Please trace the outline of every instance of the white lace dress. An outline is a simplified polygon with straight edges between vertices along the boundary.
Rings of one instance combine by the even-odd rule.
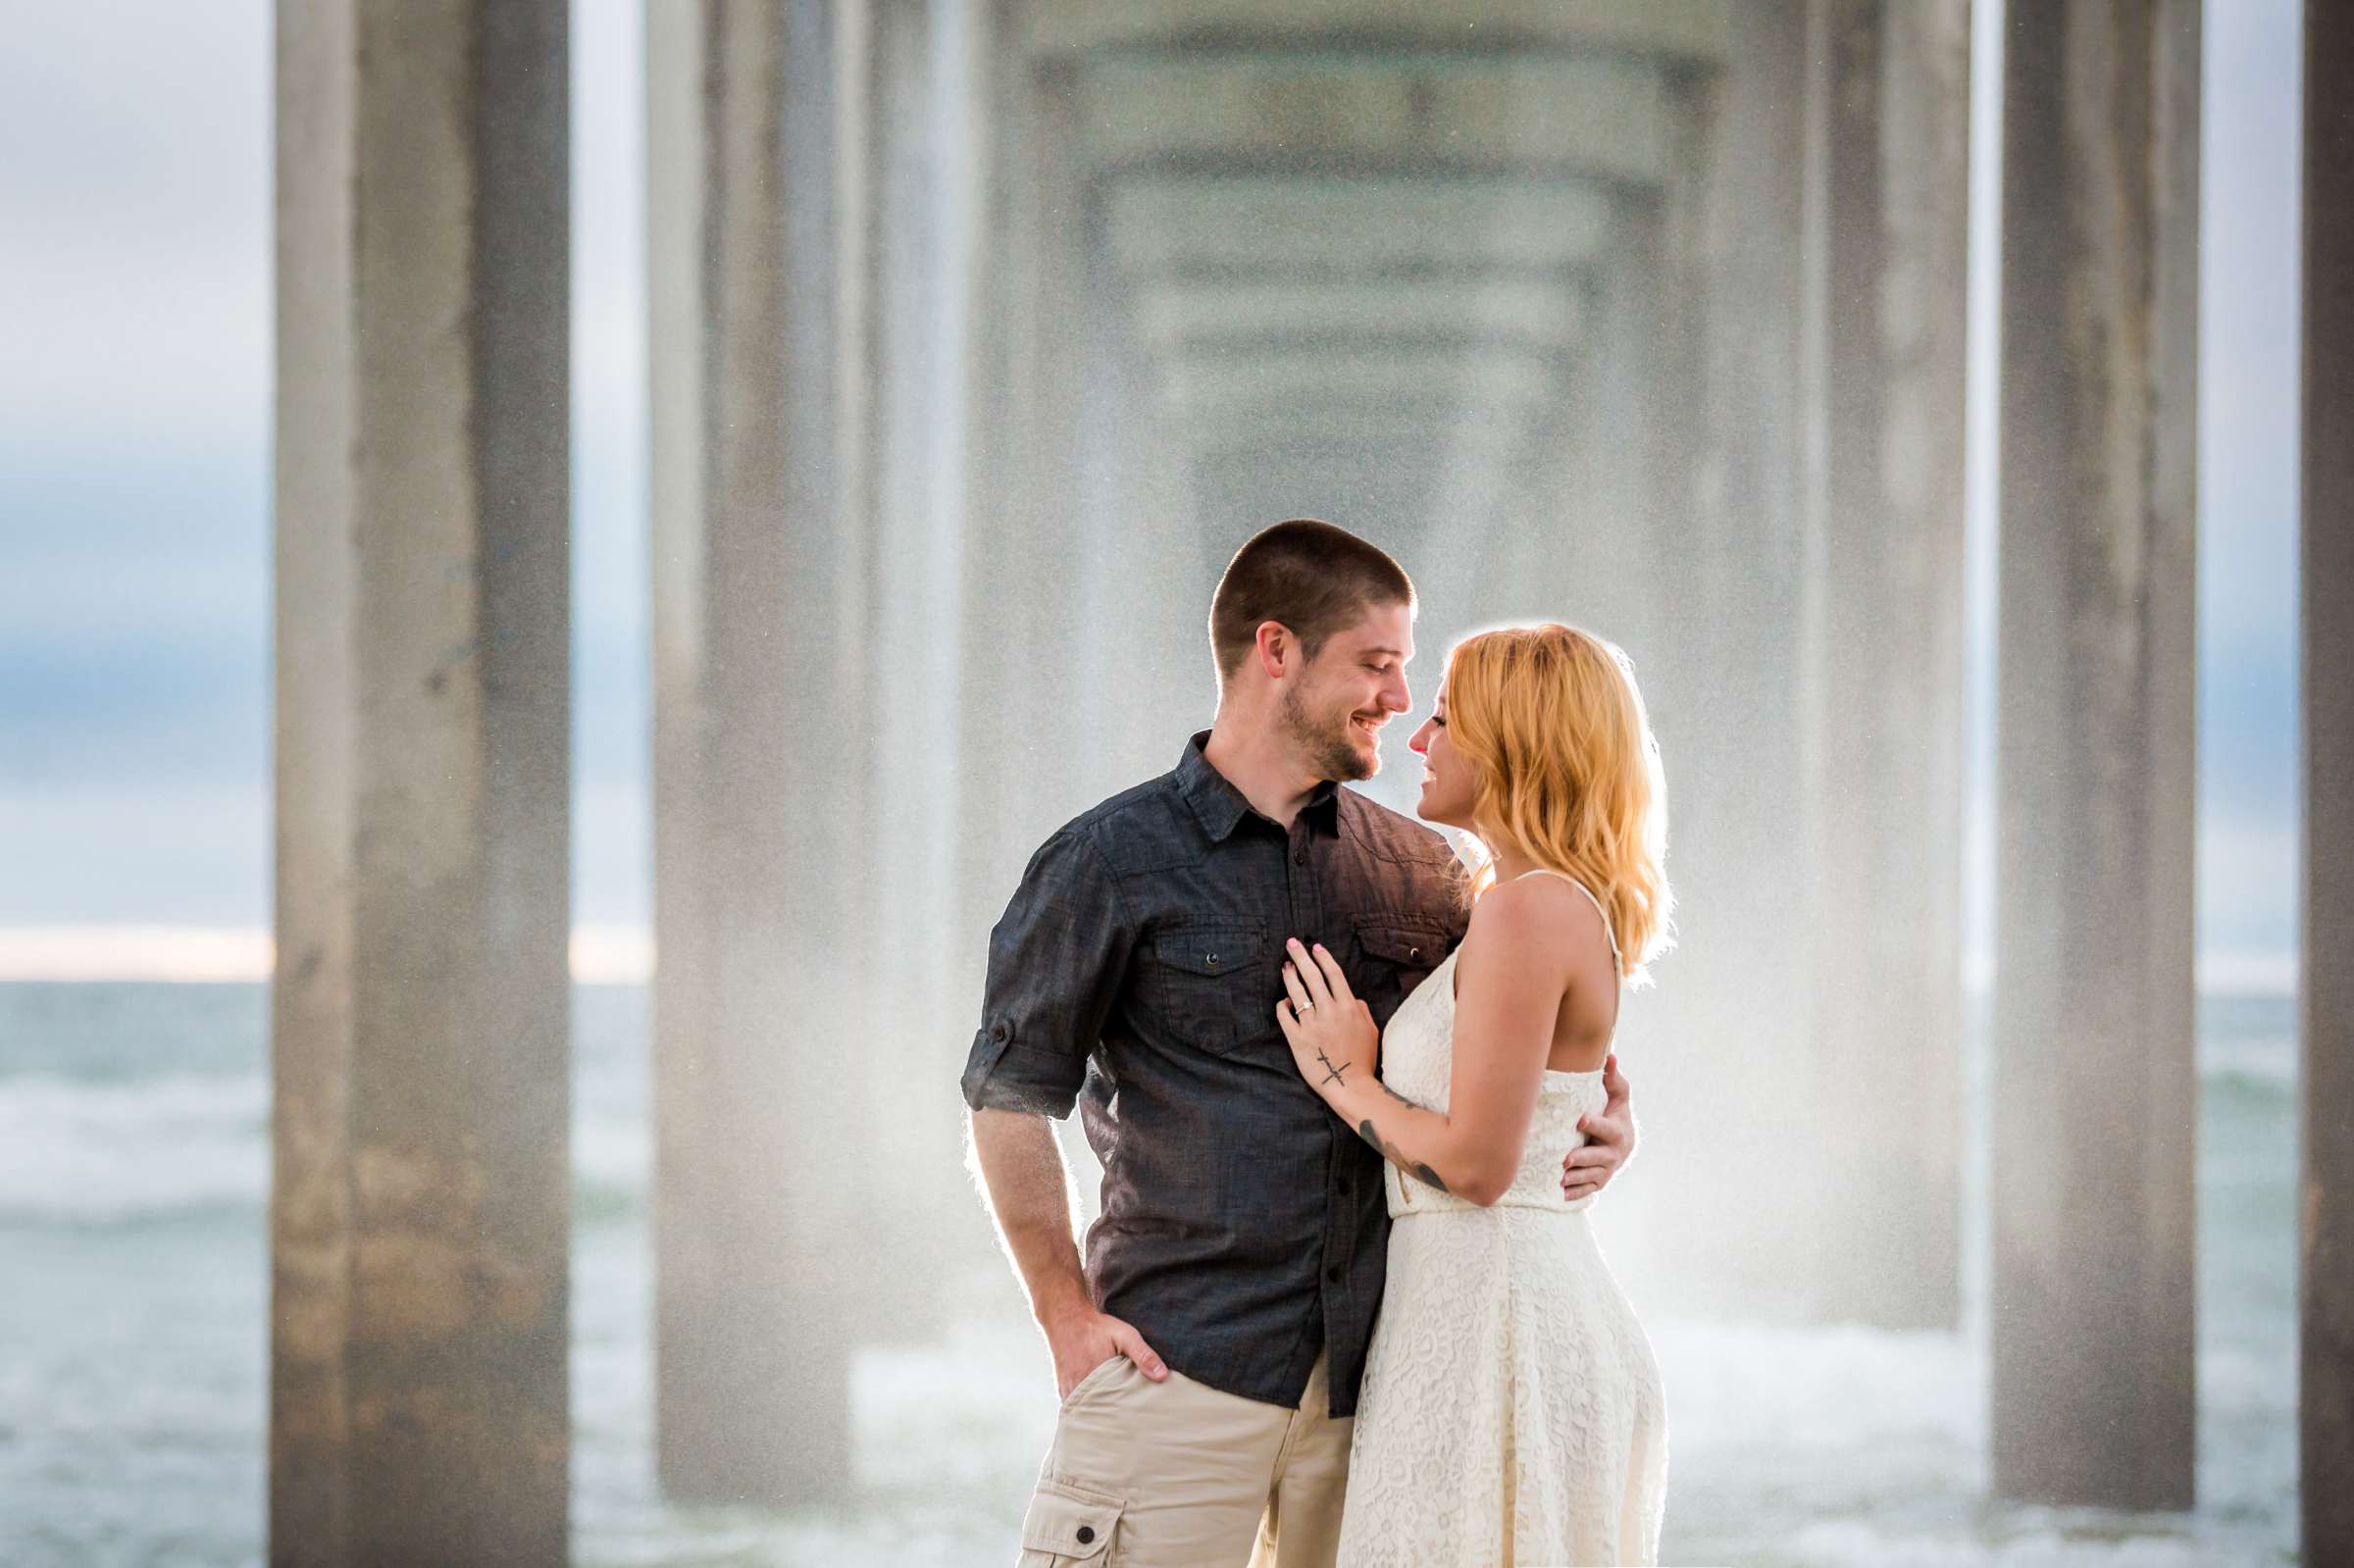
[[[1516,1180],[1494,1207],[1481,1208],[1385,1165],[1392,1227],[1384,1301],[1375,1327],[1356,1423],[1338,1559],[1341,1568],[1530,1568],[1534,1565],[1656,1563],[1664,1497],[1666,1438],[1662,1379],[1648,1340],[1598,1247],[1585,1213],[1593,1198],[1565,1201],[1560,1189],[1562,1156],[1585,1139],[1575,1122],[1606,1102],[1601,1074],[1547,1071]],[[1393,1090],[1442,1113],[1449,1103],[1455,1002],[1453,954],[1400,1006],[1383,1035],[1380,1075]]]

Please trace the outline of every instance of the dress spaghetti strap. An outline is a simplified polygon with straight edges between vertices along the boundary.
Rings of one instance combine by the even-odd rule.
[[[1609,910],[1586,885],[1565,873],[1545,867],[1538,867],[1522,876],[1543,874],[1558,877],[1575,886],[1593,903],[1603,920],[1606,936],[1611,945],[1616,972],[1623,975],[1624,971],[1623,959],[1616,941]]]

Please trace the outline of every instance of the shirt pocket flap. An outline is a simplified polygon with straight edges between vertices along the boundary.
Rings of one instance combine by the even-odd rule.
[[[1040,1481],[1022,1527],[1022,1544],[1025,1551],[1048,1554],[1051,1561],[1078,1563],[1101,1561],[1107,1551],[1124,1508],[1123,1500],[1053,1476]]]
[[[1444,957],[1444,938],[1434,932],[1421,929],[1363,923],[1356,928],[1359,943],[1367,954],[1407,967],[1427,969],[1435,966]]]
[[[1153,953],[1160,963],[1191,974],[1214,977],[1234,973],[1263,961],[1261,934],[1244,925],[1191,926],[1158,932],[1153,937]]]

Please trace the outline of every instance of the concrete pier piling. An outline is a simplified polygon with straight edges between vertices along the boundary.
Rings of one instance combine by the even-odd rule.
[[[277,37],[276,862],[269,1550],[273,1564],[563,1563],[568,1551],[568,234],[567,14],[554,0],[502,4],[328,0],[280,7]]]
[[[2194,775],[2194,487],[2200,27],[2197,0],[2088,0],[2078,5],[2011,7],[2005,72],[1996,997],[1994,1008],[1992,1430],[1994,1490],[2009,1499],[2146,1509],[2186,1507],[2192,1499],[2195,1410],[2193,830]]]
[[[864,835],[871,757],[864,633],[872,602],[860,295],[844,274],[863,251],[850,246],[864,86],[862,7],[713,3],[648,9],[649,250],[655,693],[654,1247],[657,1467],[665,1492],[680,1499],[801,1503],[838,1499],[848,1486],[848,1350],[863,1249],[856,1238],[867,1087]]]
[[[1962,1281],[1961,912],[1963,857],[1963,411],[1968,196],[1970,9],[1965,0],[1815,0],[1810,12],[1807,447],[1800,675],[1813,1081],[1829,1159],[1817,1182],[1819,1311],[1896,1329],[1958,1327]]]
[[[2346,961],[2354,942],[2354,113],[2347,108],[2354,79],[2354,12],[2326,0],[2310,0],[2305,9],[2303,279],[2302,656],[2305,817],[2301,938],[2300,1407],[2301,1503],[2305,1561],[2318,1564],[2354,1561],[2354,1492],[2335,1480],[2354,1475],[2354,974]]]

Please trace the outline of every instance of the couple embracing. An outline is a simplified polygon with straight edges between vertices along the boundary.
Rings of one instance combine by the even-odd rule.
[[[1330,524],[1299,519],[1260,531],[1228,564],[1210,609],[1219,710],[1168,774],[1100,803],[1041,845],[991,940],[983,1019],[962,1078],[976,1171],[1050,1350],[1062,1410],[1024,1524],[1020,1564],[1142,1568],[1443,1568],[1655,1561],[1666,1473],[1663,1386],[1648,1340],[1595,1244],[1584,1211],[1633,1149],[1632,1108],[1610,1049],[1620,995],[1665,944],[1664,800],[1656,747],[1627,662],[1611,643],[1561,625],[1483,632],[1452,650],[1433,710],[1410,740],[1425,769],[1417,815],[1471,835],[1480,864],[1470,877],[1440,834],[1339,784],[1376,772],[1378,731],[1408,707],[1414,589],[1386,552]],[[1076,1105],[1103,1171],[1101,1215],[1075,1244],[1067,1173],[1047,1122]]]

